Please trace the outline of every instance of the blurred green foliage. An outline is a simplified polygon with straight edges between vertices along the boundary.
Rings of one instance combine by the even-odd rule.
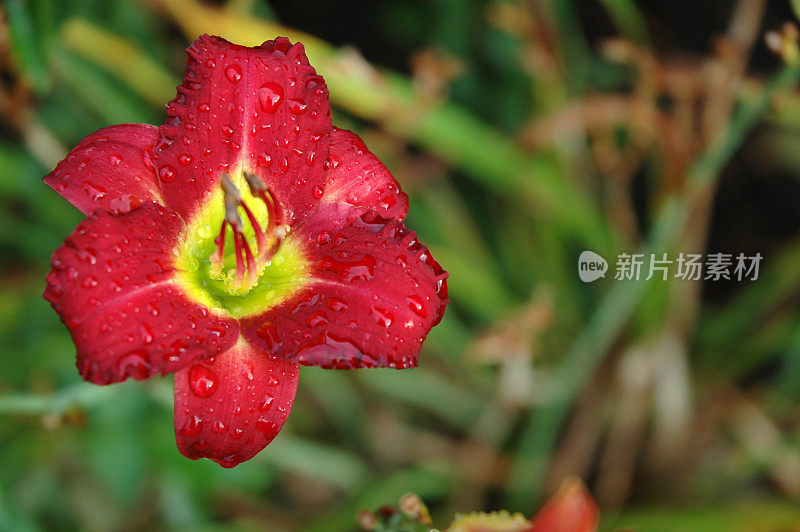
[[[760,26],[762,2],[742,0],[719,7],[731,21],[723,42],[695,57],[675,52],[680,28],[660,24],[658,4],[627,0],[514,2],[466,0],[347,2],[277,4],[232,0],[219,7],[182,0],[5,0],[0,10],[0,252],[3,256],[0,306],[0,530],[274,529],[345,530],[354,528],[356,511],[392,502],[405,492],[418,493],[437,515],[504,508],[530,514],[565,475],[582,475],[602,505],[605,529],[628,525],[643,530],[731,530],[734,522],[744,530],[797,530],[800,514],[791,504],[800,500],[800,314],[796,305],[800,294],[800,164],[789,154],[800,149],[798,66],[769,57],[760,36],[791,16],[788,6],[769,7]],[[232,470],[183,458],[173,444],[171,378],[101,387],[82,383],[74,366],[74,347],[56,315],[41,297],[50,254],[72,230],[82,216],[39,181],[72,146],[99,127],[126,122],[160,123],[182,73],[185,46],[202,30],[250,45],[283,34],[306,42],[310,59],[330,85],[336,124],[359,132],[411,194],[409,223],[450,273],[451,306],[424,346],[420,369],[338,372],[303,367],[297,401],[283,433],[254,459]],[[577,256],[591,248],[610,260],[622,251],[763,253],[762,276],[751,284],[604,280],[584,285],[576,274]],[[726,191],[749,187],[751,204],[725,203]],[[351,30],[363,55],[346,45]],[[763,518],[747,525],[754,504]]]

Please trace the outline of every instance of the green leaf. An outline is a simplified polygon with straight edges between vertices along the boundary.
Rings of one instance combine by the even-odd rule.
[[[35,92],[40,95],[47,93],[51,86],[51,80],[44,55],[46,48],[37,34],[35,25],[33,9],[34,3],[21,0],[6,0],[5,5],[5,11],[7,15],[11,38],[12,50],[22,73],[32,85]]]

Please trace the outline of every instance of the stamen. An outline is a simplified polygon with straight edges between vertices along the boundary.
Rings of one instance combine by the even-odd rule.
[[[220,275],[224,267],[224,253],[226,234],[226,226],[230,226],[233,232],[234,250],[236,269],[234,281],[238,286],[237,290],[245,288],[244,284],[252,286],[257,282],[260,268],[269,263],[279,248],[289,229],[285,222],[285,214],[282,207],[261,178],[248,172],[242,173],[253,196],[261,199],[265,204],[269,218],[266,231],[262,227],[252,210],[245,204],[237,187],[227,175],[222,175],[220,180],[224,195],[225,215],[220,234],[215,240],[217,248],[210,258],[213,271]],[[243,221],[238,210],[240,206],[243,210],[252,228],[257,246],[255,257],[243,232]]]
[[[244,171],[243,174],[247,182],[252,195],[257,196],[259,192],[263,192],[267,189],[266,184],[256,175],[246,171]]]
[[[234,231],[234,241],[236,260],[236,270],[235,279],[238,284],[241,284],[244,279],[245,269],[245,261],[244,261],[242,245],[244,238],[240,231]]]
[[[255,216],[245,203],[241,201],[240,205],[244,210],[247,217],[254,231],[257,247],[257,254],[260,262],[262,257],[267,251],[267,244],[265,235]]]
[[[280,204],[271,193],[268,198],[263,191],[260,196],[267,206],[269,214],[269,219],[267,231],[273,238],[268,254],[269,258],[275,255],[280,247],[282,240],[288,232],[288,227],[285,223],[284,212]]]
[[[241,232],[243,225],[241,218],[238,213],[238,205],[242,203],[240,195],[237,188],[227,176],[223,174],[221,181],[224,194],[225,208],[225,221],[232,225],[235,231]]]
[[[257,281],[258,275],[258,269],[256,265],[256,261],[254,257],[247,241],[244,237],[244,235],[241,235],[242,246],[245,254],[246,259],[247,279],[249,284],[253,284]]]
[[[285,224],[285,214],[281,205],[276,199],[264,182],[257,176],[248,172],[244,172],[243,174],[253,195],[261,199],[267,207],[268,213],[268,224],[266,232],[272,239],[269,248],[262,254],[260,246],[259,249],[259,264],[263,264],[269,262],[279,249],[283,239],[288,232],[288,228]]]
[[[269,252],[271,258],[276,252],[285,233],[277,230],[284,225],[283,211],[280,205],[271,194],[268,197],[265,192],[261,192],[259,196],[266,205],[268,210],[269,216],[267,231],[273,238]]]

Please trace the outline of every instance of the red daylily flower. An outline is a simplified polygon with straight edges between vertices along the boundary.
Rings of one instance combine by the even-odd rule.
[[[221,38],[203,35],[188,50],[186,75],[167,111],[165,125],[126,124],[101,129],[80,142],[44,181],[88,216],[53,255],[44,296],[61,316],[76,343],[78,372],[89,382],[105,384],[175,372],[175,429],[179,451],[190,458],[208,457],[228,468],[251,458],[274,438],[286,420],[296,392],[299,364],[329,368],[414,367],[427,332],[441,319],[447,302],[446,273],[403,224],[409,202],[393,177],[355,134],[332,127],[327,87],[308,62],[303,47],[282,37],[253,48],[234,45]]]
[[[597,532],[599,521],[599,508],[581,480],[576,478],[567,478],[562,483],[557,493],[532,517],[526,518],[520,513],[512,514],[505,510],[489,512],[475,512],[467,514],[458,514],[450,525],[442,530],[446,532]],[[382,507],[375,513],[362,509],[357,515],[359,525],[366,530],[384,530],[430,531],[433,525],[428,508],[416,494],[410,493],[400,498],[398,509],[387,506]]]
[[[596,503],[588,492],[581,480],[572,478],[564,481],[558,491],[535,515],[528,519],[524,518],[522,514],[511,514],[506,511],[487,513],[476,513],[458,516],[454,522],[447,528],[445,532],[596,532],[599,521],[599,510]]]
[[[596,532],[599,521],[599,508],[580,479],[571,478],[564,481],[557,492],[535,515],[528,519],[519,514],[511,514],[506,511],[487,513],[476,513],[458,516],[456,520],[447,528],[445,532]]]

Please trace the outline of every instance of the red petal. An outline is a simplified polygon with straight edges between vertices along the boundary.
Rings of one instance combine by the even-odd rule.
[[[232,467],[251,458],[273,440],[288,417],[296,392],[299,366],[291,361],[263,353],[244,341],[240,341],[228,350],[215,357],[191,365],[177,372],[174,377],[175,401],[174,412],[176,439],[180,452],[191,459],[209,457],[225,467]]]
[[[531,525],[530,532],[592,532],[597,530],[599,515],[598,507],[580,480],[576,479],[567,479],[556,494],[536,515],[531,518]]]
[[[130,378],[143,379],[157,373],[165,374],[176,370],[198,357],[216,354],[232,344],[239,335],[236,321],[211,315],[206,308],[187,299],[173,280],[174,271],[172,250],[185,227],[181,218],[161,205],[150,202],[129,213],[116,216],[100,210],[82,222],[52,257],[53,269],[47,277],[48,285],[43,295],[53,306],[69,329],[77,347],[79,371],[85,379],[102,385]]]
[[[159,139],[158,128],[145,124],[122,124],[101,129],[85,138],[60,162],[54,171],[44,178],[44,182],[87,216],[98,208],[114,213],[125,213],[150,200],[162,202],[160,191],[154,168],[146,153]]]
[[[360,138],[350,131],[334,128],[330,136],[331,140],[326,188],[324,192],[323,201],[344,203],[373,210],[385,218],[396,218],[402,222],[408,211],[408,198],[390,172],[375,155],[371,153]]]
[[[328,90],[323,80],[308,63],[302,44],[290,45],[287,39],[279,38],[254,48],[234,45],[220,38],[204,35],[197,39],[188,50],[186,75],[176,98],[167,106],[168,122],[160,128],[162,139],[155,150],[155,161],[166,203],[187,218],[196,210],[205,193],[217,185],[221,173],[234,171],[241,166],[262,178],[283,204],[292,223],[302,220],[318,201],[314,191],[324,187],[325,174],[323,165],[327,157],[331,124]]]
[[[440,321],[446,305],[446,274],[430,254],[400,222],[382,218],[370,211],[363,214],[341,203],[323,203],[305,225],[299,227],[293,237],[306,240],[306,254],[312,265],[312,276],[317,280],[296,296],[262,315],[242,320],[243,335],[252,343],[268,352],[288,357],[302,364],[334,368],[349,368],[383,366],[403,368],[416,366],[421,344],[431,327]]]

